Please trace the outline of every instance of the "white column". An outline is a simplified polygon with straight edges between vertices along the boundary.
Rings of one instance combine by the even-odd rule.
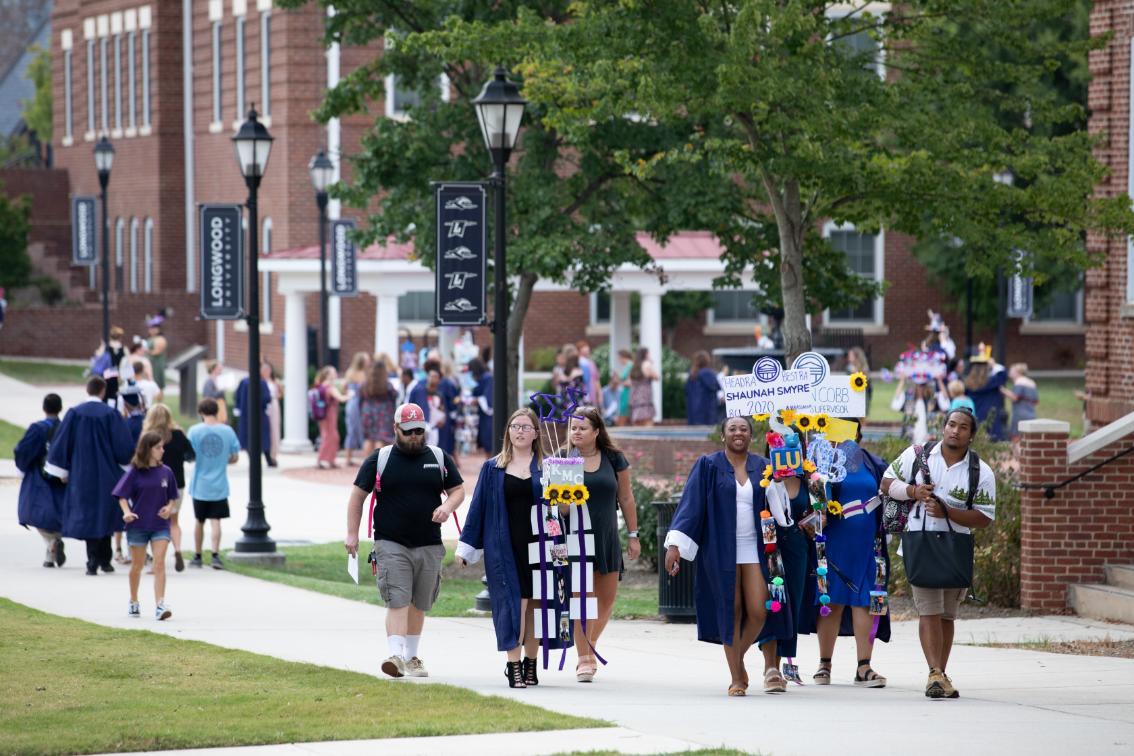
[[[312,447],[307,433],[308,427],[306,394],[307,386],[307,363],[305,297],[303,292],[290,292],[285,295],[284,367],[285,409],[283,436],[281,443],[281,451],[288,452],[310,451]]]
[[[341,351],[341,297],[329,295],[328,300],[328,349]],[[339,360],[344,369],[349,363],[352,355],[340,354]],[[330,275],[330,267],[328,263],[328,278]]]
[[[400,364],[398,349],[398,295],[390,293],[378,293],[376,296],[375,353],[386,353],[391,359]]]
[[[327,152],[334,166],[333,180],[337,182],[341,177],[341,122],[337,117],[328,122],[326,129],[326,138]],[[342,299],[330,295],[328,305],[328,331],[327,338],[328,348],[332,350],[341,350],[342,320],[341,313]],[[327,86],[328,90],[338,85],[340,80],[341,52],[339,44],[335,43],[329,46],[326,52],[327,70]],[[333,198],[328,203],[327,223],[341,218],[341,201]],[[352,355],[339,355],[340,364],[344,367],[349,364]],[[327,8],[327,17],[333,17],[336,12],[333,5]],[[328,276],[331,268],[328,264]]]
[[[641,293],[640,331],[640,345],[648,350],[650,359],[660,374],[662,366],[662,336],[661,293]],[[655,412],[655,421],[660,421],[662,417],[662,389],[661,380],[653,382],[653,389]]]
[[[453,362],[453,350],[459,331],[459,327],[453,326],[440,326],[438,329],[438,349],[441,355],[443,361]]]
[[[612,374],[618,370],[618,361],[617,354],[620,349],[631,349],[632,339],[632,330],[630,296],[630,291],[611,291],[610,349],[610,369]]]

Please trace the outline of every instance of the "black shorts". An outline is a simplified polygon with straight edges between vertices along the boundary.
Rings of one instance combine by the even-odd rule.
[[[230,516],[228,500],[226,499],[212,501],[193,498],[193,504],[195,517],[198,522],[203,522],[208,519],[224,519]]]

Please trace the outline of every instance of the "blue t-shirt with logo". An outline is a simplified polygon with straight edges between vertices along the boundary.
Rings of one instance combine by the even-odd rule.
[[[204,501],[217,501],[225,499],[229,496],[229,483],[227,475],[227,469],[229,457],[240,452],[240,445],[235,431],[228,425],[219,423],[212,425],[201,423],[189,429],[188,438],[196,457],[194,471],[190,486],[190,493],[193,498]]]

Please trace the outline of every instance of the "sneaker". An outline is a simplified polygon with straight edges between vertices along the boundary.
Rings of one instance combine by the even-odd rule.
[[[175,572],[183,572],[185,568],[185,564],[182,553],[177,550],[174,555],[175,561]]]
[[[85,575],[90,576],[95,576],[99,573],[97,567],[90,564],[87,564]]]
[[[395,655],[386,659],[381,665],[381,671],[387,675],[394,678],[400,678],[406,675],[406,664],[404,659],[400,656]]]
[[[424,678],[429,676],[428,672],[420,658],[414,656],[405,663],[406,676]]]
[[[140,606],[139,602],[133,601],[129,602],[128,615],[133,618],[140,618]]]
[[[213,553],[211,559],[211,567],[217,570],[221,570],[225,569],[222,561],[218,554]]]
[[[944,691],[944,698],[953,699],[959,698],[959,693],[953,685],[950,678],[944,673],[942,673],[942,687]]]
[[[189,564],[191,567],[198,568],[202,568],[203,566],[201,555],[197,554],[192,559]]]
[[[42,566],[46,568],[55,568],[56,565],[55,565],[54,561],[50,560],[45,560]]]
[[[945,679],[943,673],[933,668],[929,674],[925,690],[926,697],[933,699],[945,698]]]
[[[111,563],[108,562],[100,566],[100,569],[105,573],[114,573],[115,569]]]
[[[165,620],[172,616],[172,612],[163,602],[158,604],[155,609],[155,619],[160,621]]]
[[[64,550],[64,543],[61,538],[56,540],[53,546],[53,555],[56,566],[61,567],[66,563],[66,556]]]

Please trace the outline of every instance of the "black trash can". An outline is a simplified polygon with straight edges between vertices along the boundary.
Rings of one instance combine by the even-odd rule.
[[[677,501],[654,501],[653,505],[656,511],[657,524],[656,530],[658,561],[658,590],[659,604],[658,613],[668,622],[690,622],[696,618],[694,595],[694,572],[692,563],[684,562],[676,578],[668,575],[665,570],[665,551],[664,542],[677,506]]]

